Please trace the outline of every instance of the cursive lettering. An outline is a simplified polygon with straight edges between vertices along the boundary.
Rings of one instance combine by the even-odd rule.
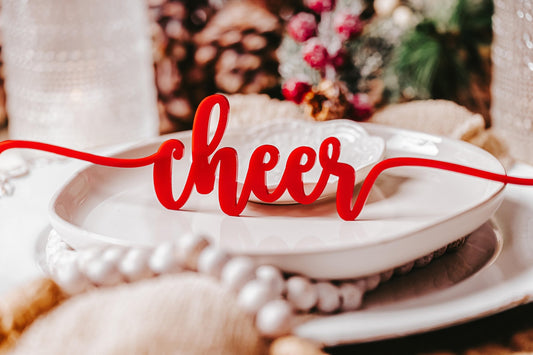
[[[242,213],[252,193],[261,201],[269,203],[276,202],[286,191],[297,203],[308,204],[315,202],[323,192],[330,176],[338,177],[336,205],[339,216],[345,220],[355,220],[361,212],[373,185],[380,174],[387,169],[400,166],[416,166],[446,170],[504,183],[524,185],[533,185],[533,179],[513,177],[505,174],[498,174],[457,164],[429,159],[404,157],[386,159],[375,165],[365,179],[355,200],[353,201],[356,173],[351,165],[339,161],[341,148],[339,140],[333,137],[326,138],[319,147],[318,153],[310,147],[304,146],[295,148],[289,155],[279,184],[270,192],[266,183],[266,174],[279,164],[279,149],[272,145],[261,145],[252,152],[244,182],[240,188],[237,181],[238,163],[238,152],[232,147],[219,147],[225,131],[230,107],[226,98],[221,95],[213,95],[204,99],[197,110],[193,126],[191,148],[192,160],[185,184],[178,198],[174,198],[172,171],[173,161],[183,159],[185,146],[180,140],[171,139],[162,143],[157,152],[149,156],[135,159],[124,159],[100,156],[62,147],[39,142],[15,140],[0,141],[0,154],[7,149],[24,148],[45,151],[101,165],[122,168],[132,168],[153,165],[153,182],[157,199],[166,209],[179,210],[184,206],[194,189],[201,194],[208,194],[215,190],[216,172],[218,168],[218,197],[221,210],[228,215],[237,216]],[[307,195],[305,190],[302,175],[310,170],[318,163],[322,170],[317,183]],[[212,110],[218,104],[220,114],[212,138],[209,140],[209,123]]]

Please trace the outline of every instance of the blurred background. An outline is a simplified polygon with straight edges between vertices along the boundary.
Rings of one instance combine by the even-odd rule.
[[[147,0],[147,5],[159,120],[160,133],[190,129],[196,106],[205,96],[217,92],[232,94],[266,94],[274,98],[287,99],[298,103],[304,111],[318,120],[341,118],[366,119],[376,110],[388,104],[413,100],[435,98],[452,100],[483,116],[490,126],[490,105],[492,18],[494,6],[491,0],[288,0],[262,0],[256,1],[228,0]],[[9,113],[5,104],[9,96],[4,87],[4,66],[0,70],[0,126],[9,125]]]

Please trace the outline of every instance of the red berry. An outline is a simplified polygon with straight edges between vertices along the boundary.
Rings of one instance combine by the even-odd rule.
[[[312,68],[319,69],[323,69],[326,65],[328,63],[329,57],[328,51],[318,38],[312,38],[307,41],[303,49],[303,58]]]
[[[353,95],[351,101],[354,114],[354,119],[358,121],[367,119],[372,115],[373,111],[373,107],[371,103],[367,94],[358,93]]]
[[[335,68],[339,68],[344,66],[346,64],[348,55],[345,49],[342,48],[338,50],[336,54],[331,57],[331,63]]]
[[[304,5],[308,7],[310,9],[317,13],[321,13],[327,11],[331,11],[335,5],[335,1],[333,0],[304,0]]]
[[[334,18],[334,27],[336,31],[344,41],[358,35],[362,32],[364,26],[361,20],[358,15],[347,13],[341,13],[336,14]]]
[[[287,26],[287,30],[289,34],[295,41],[299,42],[303,42],[312,37],[316,35],[317,24],[314,15],[308,13],[302,12],[292,17],[289,22]]]
[[[283,84],[282,91],[283,96],[288,100],[300,104],[304,98],[305,94],[311,90],[311,85],[307,83],[294,78],[288,80]]]

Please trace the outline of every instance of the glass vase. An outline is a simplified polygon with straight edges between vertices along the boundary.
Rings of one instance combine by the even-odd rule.
[[[143,0],[4,0],[2,4],[2,24],[3,44],[2,53],[5,64],[5,72],[9,134],[11,139],[25,139],[41,141],[79,149],[83,149],[141,139],[157,135],[159,126],[146,4]]]
[[[533,1],[527,0],[494,0],[495,12],[493,18],[493,29],[494,37],[492,49],[493,68],[491,110],[492,125],[498,134],[504,138],[514,158],[533,164]]]

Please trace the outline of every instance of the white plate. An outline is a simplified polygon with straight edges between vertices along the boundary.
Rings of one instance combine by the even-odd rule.
[[[296,334],[331,346],[340,344],[372,341],[414,334],[458,324],[506,310],[533,301],[533,187],[511,186],[506,188],[504,201],[492,219],[492,223],[484,225],[474,233],[468,244],[455,255],[446,256],[423,269],[418,270],[385,284],[365,297],[365,308],[355,312],[309,319],[295,329]],[[533,167],[519,164],[509,171],[511,176],[533,177]]]
[[[216,192],[208,196],[193,195],[181,211],[169,211],[160,206],[153,191],[151,167],[128,170],[94,166],[90,166],[77,174],[57,193],[50,206],[50,214],[52,227],[74,248],[95,243],[110,243],[128,245],[152,245],[177,238],[187,232],[207,234],[218,245],[229,252],[254,256],[260,261],[274,264],[287,271],[296,272],[315,278],[343,279],[372,274],[395,267],[429,253],[473,231],[485,222],[498,207],[502,199],[503,184],[428,168],[396,168],[379,178],[359,219],[355,221],[342,221],[337,214],[334,201],[322,201],[308,206],[296,205],[277,206],[249,203],[241,217],[230,217],[220,212]],[[383,138],[387,145],[386,156],[421,156],[464,164],[498,173],[504,173],[504,169],[496,159],[484,151],[466,143],[428,135],[365,123],[364,128],[372,135]],[[174,163],[174,183],[176,194],[180,192],[188,171],[189,159],[183,159]],[[157,150],[159,141],[122,152],[120,157],[138,157],[151,154]],[[181,132],[170,137],[182,140],[189,152],[191,132]]]

